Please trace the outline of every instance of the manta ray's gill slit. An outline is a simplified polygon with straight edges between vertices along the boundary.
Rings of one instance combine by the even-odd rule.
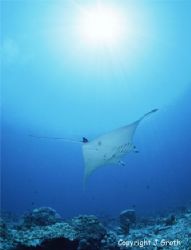
[[[121,144],[118,148],[118,151],[122,153],[123,151],[124,153],[125,145],[124,143],[122,146]]]
[[[129,145],[126,143],[124,146],[124,152],[127,152],[129,148]]]
[[[116,156],[115,152],[112,156],[112,158],[115,158]]]

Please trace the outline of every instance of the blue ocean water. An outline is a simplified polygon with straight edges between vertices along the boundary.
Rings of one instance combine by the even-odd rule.
[[[94,48],[84,45],[82,40],[76,38],[74,26],[79,23],[77,19],[79,7],[83,9],[87,5],[96,3],[96,1],[1,1],[2,27],[1,47],[2,63],[2,132],[1,137],[2,164],[1,183],[2,210],[20,214],[35,207],[50,206],[66,217],[82,214],[88,214],[116,216],[124,209],[134,207],[139,214],[158,214],[180,206],[191,206],[191,153],[191,115],[190,102],[191,98],[190,57],[191,49],[190,18],[191,1],[121,1],[106,1],[107,6],[111,4],[122,9],[125,15],[131,14],[135,23],[131,23],[133,32],[129,36],[125,36],[122,43],[115,48],[106,44]],[[153,108],[159,108],[158,112],[142,122],[135,133],[135,144],[139,150],[139,154],[130,153],[125,159],[126,166],[106,166],[99,169],[90,177],[85,190],[83,186],[84,165],[81,144],[60,140],[35,138],[29,135],[53,137],[76,138],[80,139],[84,136],[91,140],[97,136],[134,121]]]

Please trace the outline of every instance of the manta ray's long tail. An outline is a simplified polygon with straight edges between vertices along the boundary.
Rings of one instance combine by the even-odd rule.
[[[83,141],[81,141],[76,139],[72,139],[68,138],[70,139],[63,137],[58,137],[44,136],[39,136],[31,134],[28,135],[28,136],[39,139],[44,139],[59,140],[63,140],[65,142],[76,143],[80,143],[81,145]]]

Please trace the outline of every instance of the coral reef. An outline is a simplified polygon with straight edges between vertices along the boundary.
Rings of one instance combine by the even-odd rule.
[[[79,250],[83,250],[88,249],[86,250],[93,249],[100,249],[100,247],[101,241],[106,234],[106,230],[104,227],[95,216],[91,215],[87,216],[88,215],[81,215],[72,219],[72,225],[75,231],[76,231],[76,236],[78,240],[79,238]]]
[[[123,211],[120,214],[119,218],[120,226],[122,230],[125,234],[128,234],[130,229],[130,226],[136,222],[136,215],[135,210],[131,209],[127,209]]]
[[[187,209],[180,213],[167,215],[166,217],[155,217],[142,220],[137,220],[136,215],[134,210],[124,210],[120,215],[119,224],[103,225],[95,215],[81,215],[68,220],[67,222],[62,220],[54,209],[42,207],[44,208],[35,209],[23,217],[22,223],[18,224],[6,224],[2,218],[0,221],[0,249],[7,250],[91,250],[122,250],[129,249],[136,250],[141,248],[158,250],[160,249],[167,250],[171,249],[176,250],[187,250],[191,249],[191,210]],[[128,233],[122,228],[128,225]]]
[[[61,221],[61,218],[59,214],[57,214],[55,210],[49,207],[40,207],[42,208],[37,208],[32,211],[33,212],[26,213],[23,217],[23,219],[22,226],[28,228],[35,226],[46,226],[54,224]]]
[[[3,238],[7,237],[8,232],[6,223],[4,221],[1,217],[0,219],[0,236]]]
[[[76,216],[73,220],[72,218],[72,225],[75,230],[77,233],[77,237],[80,239],[88,239],[101,240],[106,233],[106,229],[104,227],[99,221],[96,216],[92,215],[81,215],[77,217]]]
[[[166,226],[170,226],[176,223],[176,218],[174,214],[170,214],[172,215],[169,215],[169,217],[165,219],[165,224]]]

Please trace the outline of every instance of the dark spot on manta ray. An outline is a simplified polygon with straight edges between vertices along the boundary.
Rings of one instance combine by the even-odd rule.
[[[83,143],[88,143],[89,142],[87,138],[85,137],[83,137],[82,140]]]

